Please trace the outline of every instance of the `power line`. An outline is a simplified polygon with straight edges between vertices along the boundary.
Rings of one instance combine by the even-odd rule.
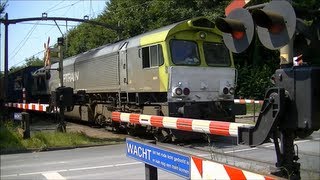
[[[70,6],[62,16],[65,16],[69,11],[73,5],[70,5]],[[45,34],[47,35],[54,27],[53,25]],[[80,2],[79,0],[78,2]]]
[[[46,50],[41,50],[43,51],[40,51],[30,56],[31,57],[39,55],[39,54],[44,52]],[[20,64],[26,60],[22,60],[17,63],[11,66],[16,66]],[[51,46],[48,47],[50,48],[55,47],[53,46],[55,45],[51,45]]]
[[[18,52],[22,48],[23,45],[20,44],[24,44],[26,42],[26,39],[28,39],[29,36],[34,30],[37,25],[36,23],[30,30],[27,34],[20,42],[18,45],[12,52],[10,56],[15,52],[17,51]],[[13,58],[17,53],[15,53],[15,55],[12,57]],[[20,49],[19,50],[17,50],[20,47]],[[21,45],[21,48],[20,45]]]
[[[68,7],[72,7],[73,6],[83,0],[80,0],[70,5],[65,6],[58,8],[57,8],[46,12],[50,12],[60,10]]]
[[[63,0],[61,1],[57,4],[53,6],[46,11],[45,10],[46,13],[53,9],[65,1],[66,0]]]
[[[21,46],[16,52],[10,59],[10,60],[14,58],[19,52],[21,49],[25,44],[28,40],[33,32],[37,26],[37,24],[35,24],[31,30],[29,32],[26,37],[27,38],[23,38],[25,39],[22,45]]]

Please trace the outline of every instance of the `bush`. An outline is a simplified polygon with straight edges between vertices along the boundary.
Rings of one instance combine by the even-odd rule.
[[[251,66],[238,67],[238,85],[236,91],[236,97],[241,97],[253,99],[263,99],[266,89],[272,86],[272,84],[270,80],[270,78],[274,73],[274,69],[270,68],[267,64],[259,66],[255,66],[249,65]]]

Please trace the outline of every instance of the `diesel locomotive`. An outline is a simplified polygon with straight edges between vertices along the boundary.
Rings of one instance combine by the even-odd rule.
[[[213,22],[203,17],[199,17],[173,24],[127,39],[111,44],[105,45],[63,60],[63,80],[64,86],[73,88],[74,94],[82,95],[81,101],[77,101],[70,111],[66,115],[72,118],[88,121],[92,121],[99,124],[112,124],[111,117],[111,112],[116,111],[176,117],[183,117],[203,119],[210,119],[234,122],[234,114],[232,110],[234,103],[234,94],[237,74],[233,60],[232,55],[222,42],[222,36]],[[51,65],[50,73],[44,68],[33,73],[37,83],[35,94],[49,94],[60,87],[59,72],[53,70],[59,68],[58,62]],[[136,131],[137,125],[129,125],[125,127]],[[123,125],[115,125],[119,127]]]

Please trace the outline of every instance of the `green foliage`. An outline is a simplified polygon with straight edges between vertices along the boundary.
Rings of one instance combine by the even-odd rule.
[[[263,99],[266,89],[272,86],[270,79],[270,78],[274,72],[274,70],[269,67],[269,66],[265,64],[261,66],[253,66],[251,65],[237,68],[239,73],[238,76],[238,86],[236,90],[236,96],[237,96],[245,98],[258,99]]]
[[[303,8],[311,10],[315,10],[320,8],[320,1],[318,0],[295,0],[292,2],[294,7]]]
[[[0,14],[3,14],[5,11],[6,6],[7,8],[7,1],[3,2],[0,2]]]
[[[89,50],[108,43],[115,42],[116,40],[128,38],[164,26],[190,18],[200,16],[206,16],[211,19],[214,19],[219,16],[223,15],[225,6],[229,3],[229,0],[225,1],[211,0],[134,0],[130,1],[124,0],[110,0],[106,5],[104,12],[94,20],[108,25],[114,29],[108,29],[84,23],[80,25],[72,30],[70,30],[67,36],[68,38],[68,50],[64,53],[66,58]]]
[[[18,150],[25,149],[22,143],[21,142],[22,139],[18,132],[17,132],[15,127],[11,120],[7,122],[1,122],[0,127],[0,147],[1,151],[7,150],[14,149]]]
[[[44,65],[44,61],[37,57],[33,56],[29,58],[26,58],[25,61],[26,62],[25,65],[26,67],[31,66],[42,66]]]
[[[11,121],[5,122],[0,122],[0,146],[1,152],[13,151],[31,149],[29,148],[43,149],[55,147],[74,147],[84,145],[110,144],[114,144],[120,141],[119,139],[101,139],[89,137],[85,133],[72,132],[68,133],[54,132],[36,132],[32,134],[30,139],[23,139],[21,135],[18,132],[18,126]]]
[[[68,50],[64,52],[65,57],[69,57],[89,50],[98,47],[114,40],[116,36],[115,32],[111,30],[102,27],[98,27],[98,26],[93,28],[92,25],[84,23],[69,32],[68,37],[68,43],[67,41]],[[99,22],[99,17],[98,20]]]
[[[40,58],[33,56],[25,59],[25,64],[21,66],[12,66],[9,70],[9,72],[15,72],[26,67],[33,66],[43,66],[44,64],[43,60],[40,59]]]

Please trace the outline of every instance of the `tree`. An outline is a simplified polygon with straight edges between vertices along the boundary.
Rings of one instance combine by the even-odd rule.
[[[32,57],[26,58],[25,61],[25,63],[26,61],[25,66],[29,67],[27,66],[44,66],[44,61],[37,57],[33,56]]]
[[[12,66],[9,70],[9,72],[13,72],[17,71],[26,67],[33,66],[44,66],[44,61],[37,57],[33,56],[25,59],[25,64],[24,64],[20,66]]]
[[[7,1],[0,3],[0,14],[3,14],[7,5]]]
[[[78,54],[105,44],[114,42],[120,39],[123,39],[135,36],[142,33],[153,30],[157,28],[197,16],[205,16],[211,19],[218,17],[224,13],[224,8],[229,2],[229,0],[225,1],[211,0],[133,0],[129,1],[125,0],[110,0],[106,5],[106,7],[102,14],[98,16],[95,20],[107,24],[112,27],[115,27],[112,29],[108,29],[83,23],[77,27],[69,31],[68,35],[68,50],[64,53],[66,57],[72,56]]]

